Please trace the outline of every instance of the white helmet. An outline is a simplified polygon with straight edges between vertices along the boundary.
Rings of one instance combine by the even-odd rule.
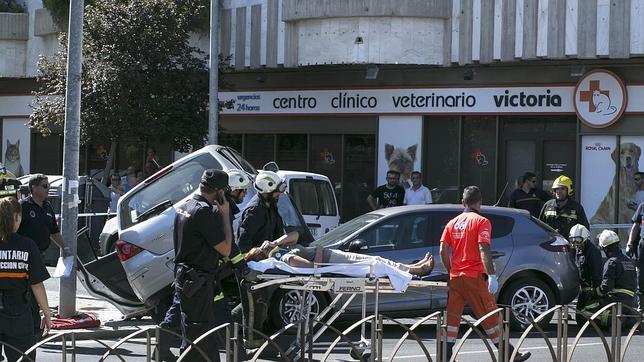
[[[610,230],[603,230],[598,236],[599,245],[603,248],[607,247],[608,246],[619,242],[620,241],[618,236],[614,231]]]
[[[590,238],[590,233],[588,229],[583,225],[579,224],[575,224],[570,230],[569,235],[569,239],[570,243],[574,245],[582,243]]]
[[[231,169],[226,171],[229,177],[229,181],[228,181],[231,191],[238,190],[244,190],[248,189],[252,187],[252,182],[248,176],[242,171],[237,169]]]
[[[260,193],[271,193],[276,191],[283,192],[285,191],[286,187],[284,180],[280,178],[278,174],[272,171],[260,171],[255,180],[254,185],[255,189]]]

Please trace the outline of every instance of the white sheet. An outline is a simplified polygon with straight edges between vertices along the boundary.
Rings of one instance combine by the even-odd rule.
[[[279,269],[286,272],[294,274],[312,274],[317,273],[321,274],[328,273],[340,274],[355,277],[364,277],[370,274],[370,266],[373,265],[373,273],[375,277],[388,277],[393,288],[398,292],[404,289],[413,277],[410,273],[400,270],[378,260],[357,262],[359,263],[330,265],[316,268],[300,268],[292,267],[285,263],[272,258],[257,262],[248,262],[249,268],[263,273],[267,270],[272,269]]]

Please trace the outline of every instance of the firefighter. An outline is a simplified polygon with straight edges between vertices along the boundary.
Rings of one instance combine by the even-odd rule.
[[[239,247],[244,254],[249,252],[254,247],[260,247],[266,241],[272,241],[284,236],[284,225],[277,209],[277,203],[281,194],[286,190],[286,183],[276,172],[263,170],[256,176],[253,186],[258,193],[251,199],[242,214],[237,233]],[[244,309],[246,323],[244,325],[245,346],[250,349],[259,347],[264,340],[255,337],[253,330],[262,330],[268,311],[268,297],[265,290],[259,290],[252,293],[247,293],[249,307]],[[299,237],[298,232],[294,231],[287,234],[283,245],[288,246],[296,243]]]
[[[52,324],[49,313],[49,309],[46,292],[43,282],[50,277],[44,264],[38,248],[32,240],[16,233],[21,222],[21,204],[13,197],[2,197],[0,201],[0,340],[24,352],[34,344],[36,339],[33,326],[33,317],[31,309],[31,298],[35,299],[43,315],[40,325],[43,335],[47,334]],[[15,361],[22,356],[13,349],[5,346],[4,350],[9,361]],[[3,349],[0,345],[0,357]],[[35,359],[34,353],[30,358]]]
[[[570,229],[569,238],[571,245],[575,247],[576,252],[575,256],[575,260],[579,270],[580,291],[577,303],[577,310],[581,311],[587,308],[591,309],[596,308],[598,304],[594,297],[594,290],[600,285],[602,277],[602,269],[603,265],[601,252],[597,246],[590,241],[590,232],[586,227],[580,224],[576,224]],[[585,321],[580,312],[576,316],[577,324],[583,324]]]
[[[546,202],[542,208],[539,215],[539,219],[550,226],[565,237],[569,236],[570,230],[575,224],[580,224],[589,229],[589,224],[584,210],[581,205],[571,198],[573,191],[573,184],[571,179],[565,175],[561,175],[555,179],[552,185],[552,189],[555,194],[555,198]]]
[[[594,290],[594,296],[598,302],[597,307],[592,309],[586,307],[589,313],[595,312],[602,307],[614,302],[620,302],[630,307],[635,307],[635,293],[637,286],[637,277],[634,262],[623,253],[619,246],[619,238],[617,234],[610,230],[603,230],[598,236],[599,246],[602,248],[608,259],[604,263],[601,282]],[[600,318],[600,325],[605,328],[609,327],[610,313],[604,313]],[[627,320],[623,325],[628,325],[633,321]],[[629,311],[624,309],[623,314],[629,314]]]

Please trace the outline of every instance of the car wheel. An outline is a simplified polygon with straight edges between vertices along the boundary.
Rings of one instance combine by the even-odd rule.
[[[300,319],[301,311],[300,309],[304,302],[301,293],[296,290],[279,290],[272,299],[269,314],[269,318],[271,325],[276,331],[288,324],[295,322]],[[317,317],[319,313],[325,309],[328,305],[326,297],[320,293],[307,294],[309,295],[307,302],[311,309],[310,314],[311,318]],[[295,333],[297,329],[292,327],[287,333]]]
[[[551,288],[547,283],[535,278],[521,278],[512,282],[503,291],[499,303],[511,306],[513,313],[510,314],[510,325],[513,330],[518,331],[523,330],[532,323],[530,322],[549,309],[555,304],[554,294]],[[552,314],[544,319],[539,323],[540,327],[544,328],[551,322]]]

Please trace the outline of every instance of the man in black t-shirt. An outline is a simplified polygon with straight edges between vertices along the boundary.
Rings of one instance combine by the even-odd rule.
[[[182,334],[184,341],[181,348],[182,352],[189,346],[185,339],[193,341],[208,330],[214,328],[215,322],[213,305],[214,293],[214,284],[219,258],[229,256],[232,242],[232,230],[230,222],[229,206],[224,194],[228,186],[228,176],[224,171],[211,169],[204,171],[198,190],[193,197],[177,207],[174,225],[174,237],[176,273],[173,306],[179,305],[183,319]],[[198,345],[212,360],[219,361],[219,351],[213,338]],[[201,354],[193,348],[187,360],[201,360]],[[174,318],[170,309],[166,315],[166,319]]]
[[[376,188],[366,199],[372,210],[389,207],[402,206],[404,201],[405,191],[403,187],[399,185],[400,173],[393,170],[387,171],[387,178],[386,176],[387,183]]]
[[[528,210],[533,217],[538,217],[541,209],[544,203],[551,199],[551,195],[542,190],[537,187],[537,179],[535,174],[531,172],[527,172],[519,178],[520,187],[514,190],[509,197],[508,207]]]

